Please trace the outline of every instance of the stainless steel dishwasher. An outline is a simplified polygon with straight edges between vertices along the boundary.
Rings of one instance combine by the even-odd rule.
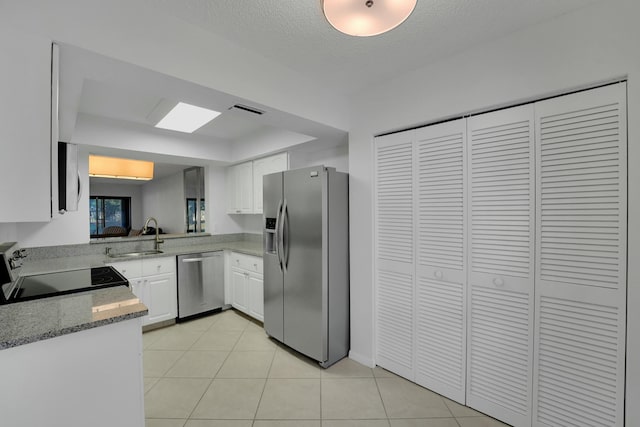
[[[183,320],[195,317],[221,309],[224,304],[224,262],[223,251],[209,252],[177,256],[178,270],[178,320]]]

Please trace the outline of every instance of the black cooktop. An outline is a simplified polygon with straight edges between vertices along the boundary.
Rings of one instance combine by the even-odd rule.
[[[25,301],[54,296],[80,292],[90,290],[118,286],[128,286],[128,281],[119,273],[110,266],[59,272],[27,276],[19,278],[7,295],[5,292],[0,293],[1,303],[5,304]]]

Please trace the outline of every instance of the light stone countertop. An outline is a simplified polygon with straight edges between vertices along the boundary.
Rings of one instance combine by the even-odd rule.
[[[0,350],[80,331],[145,315],[149,311],[127,287],[113,287],[10,304],[0,306]],[[93,255],[65,256],[26,262],[21,268],[20,275],[24,276],[97,267],[119,262],[138,259],[163,257],[194,253],[227,250],[262,257],[262,243],[249,241],[231,241],[179,247],[161,248],[164,253],[134,257],[109,257],[105,255]]]
[[[110,324],[146,315],[149,311],[128,288],[123,286],[106,288],[10,304],[0,306],[0,350],[18,346]]]

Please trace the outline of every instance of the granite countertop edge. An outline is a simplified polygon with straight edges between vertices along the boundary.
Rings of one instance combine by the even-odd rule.
[[[144,316],[148,313],[148,309],[113,316],[106,319],[102,319],[68,327],[58,329],[54,329],[46,332],[2,341],[0,341],[0,350],[3,350],[49,339],[65,335],[95,328],[128,320]]]

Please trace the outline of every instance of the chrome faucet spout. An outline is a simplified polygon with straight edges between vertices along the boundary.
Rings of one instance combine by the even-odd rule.
[[[149,217],[145,222],[143,229],[143,233],[146,233],[148,230],[148,226],[150,221],[153,221],[155,225],[155,250],[158,251],[160,250],[160,244],[165,242],[161,239],[159,237],[159,229],[157,220],[153,217]]]

